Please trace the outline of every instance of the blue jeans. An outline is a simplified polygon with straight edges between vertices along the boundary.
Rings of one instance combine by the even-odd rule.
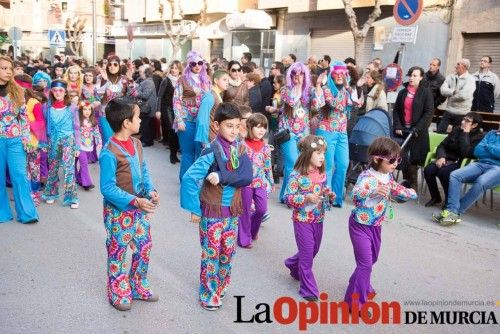
[[[318,128],[315,134],[324,138],[327,144],[327,149],[325,154],[327,181],[328,185],[332,191],[336,194],[335,205],[342,206],[345,188],[345,180],[349,163],[349,150],[347,133],[334,131],[326,131]]]
[[[22,223],[28,222],[34,219],[38,219],[38,215],[31,194],[31,189],[30,182],[27,175],[27,163],[26,156],[20,136],[13,138],[0,138],[0,223],[11,221],[13,217],[9,203],[9,199],[6,188],[6,169],[8,166],[11,181],[13,189],[14,201],[18,221]]]
[[[280,201],[284,202],[283,198],[285,190],[287,186],[289,176],[293,170],[294,165],[299,155],[299,151],[297,146],[299,139],[294,133],[290,133],[291,138],[286,142],[281,144],[280,147],[282,153],[283,163],[284,167],[283,180],[280,193]]]
[[[450,176],[450,181],[448,195],[448,200],[447,209],[456,214],[463,214],[473,203],[477,201],[484,192],[489,189],[500,185],[500,166],[479,162],[473,162],[466,166],[452,172]],[[461,188],[463,183],[472,183],[472,187],[467,191],[464,197],[460,198],[461,194]]]
[[[177,133],[180,147],[182,155],[181,158],[180,170],[179,179],[181,182],[183,176],[189,168],[194,162],[197,157],[200,153],[200,143],[194,141],[196,130],[196,122],[185,122],[185,131],[178,131]]]

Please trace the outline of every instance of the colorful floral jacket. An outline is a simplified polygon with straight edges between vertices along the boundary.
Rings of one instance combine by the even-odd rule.
[[[21,137],[23,144],[27,145],[30,139],[30,128],[25,106],[25,105],[15,108],[13,103],[9,96],[3,97],[0,96],[0,138],[10,138]]]
[[[90,87],[86,85],[83,85],[81,91],[81,98],[90,102],[91,103],[102,100],[100,95],[96,85],[93,85]]]
[[[204,93],[209,92],[211,87],[202,87],[201,84],[197,84],[194,80],[190,79],[188,81],[182,77],[177,81],[174,91],[173,102],[174,120],[173,129],[177,131],[179,124],[187,122],[196,122],[197,117],[202,97]],[[195,95],[197,96],[189,98],[185,98],[184,85],[187,84]]]
[[[351,196],[355,207],[352,211],[352,214],[356,222],[367,225],[378,226],[384,221],[386,212],[390,204],[389,202],[389,198],[383,198],[375,193],[380,182],[374,174],[369,169],[361,173],[352,191]],[[390,196],[393,199],[399,202],[418,198],[415,190],[403,186],[397,183],[391,176],[389,183],[391,189]]]
[[[254,188],[265,188],[268,195],[274,191],[274,181],[272,171],[271,154],[274,149],[272,145],[265,144],[260,151],[254,151],[250,146],[246,145],[246,150],[249,157],[252,162],[253,170],[253,181],[249,187]]]
[[[346,133],[347,129],[348,112],[347,108],[352,104],[349,91],[344,88],[332,92],[329,87],[324,85],[320,94],[319,94],[314,90],[312,99],[314,104],[319,110],[318,116],[319,124],[318,128],[325,131],[333,131]],[[325,118],[321,109],[319,109],[326,105],[330,110],[328,118]]]
[[[278,126],[279,130],[289,129],[291,133],[300,138],[307,136],[310,132],[309,116],[310,110],[310,103],[308,104],[304,103],[300,97],[294,96],[291,89],[285,86],[281,91],[281,95],[282,105],[280,111],[279,122]],[[293,109],[293,117],[289,117],[285,111],[290,107]]]
[[[307,223],[323,223],[325,210],[329,210],[333,203],[327,200],[328,196],[324,196],[331,192],[327,186],[326,177],[325,173],[321,174],[321,183],[314,183],[309,176],[301,174],[295,170],[293,170],[289,177],[288,184],[284,195],[285,203],[293,208],[292,219],[294,222]],[[325,200],[321,201],[318,204],[306,203],[306,195],[313,193],[318,195],[323,194]]]
[[[121,96],[137,96],[137,84],[131,81],[123,74],[117,81],[116,83],[113,83],[109,80],[101,85],[101,80],[103,79],[98,78],[97,83],[97,95],[102,97],[103,103],[106,103],[112,99]],[[104,107],[102,110],[104,111]]]
[[[84,125],[80,127],[80,151],[92,152],[95,147],[98,151],[102,146],[102,141],[98,125],[94,126],[88,121],[84,119]]]

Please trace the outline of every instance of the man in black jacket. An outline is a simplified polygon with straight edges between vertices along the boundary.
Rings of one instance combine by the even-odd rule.
[[[434,100],[434,108],[436,108],[446,100],[446,97],[442,96],[440,92],[440,88],[444,81],[445,81],[445,77],[440,73],[440,69],[441,61],[439,58],[433,58],[429,65],[429,70],[425,73],[424,78],[432,92]]]

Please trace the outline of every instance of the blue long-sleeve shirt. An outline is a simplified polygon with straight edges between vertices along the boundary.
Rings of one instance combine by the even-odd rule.
[[[486,136],[479,143],[476,147],[474,151],[474,156],[481,162],[488,163],[500,166],[500,130],[493,130],[488,132]]]

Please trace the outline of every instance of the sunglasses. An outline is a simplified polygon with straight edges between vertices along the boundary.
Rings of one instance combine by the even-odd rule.
[[[232,68],[231,71],[231,72],[235,73],[233,72],[240,72],[243,70],[240,68]]]
[[[203,61],[200,61],[196,62],[191,62],[190,61],[189,66],[193,68],[197,66],[195,65],[203,66],[204,62]]]
[[[118,67],[119,65],[119,63],[117,62],[111,62],[107,64],[110,66]]]
[[[389,157],[379,156],[375,156],[375,157],[386,161],[391,165],[396,163],[399,164],[401,163],[402,159],[401,157]]]
[[[297,77],[303,75],[303,74],[302,72],[298,72],[292,71],[291,73],[291,77]]]

